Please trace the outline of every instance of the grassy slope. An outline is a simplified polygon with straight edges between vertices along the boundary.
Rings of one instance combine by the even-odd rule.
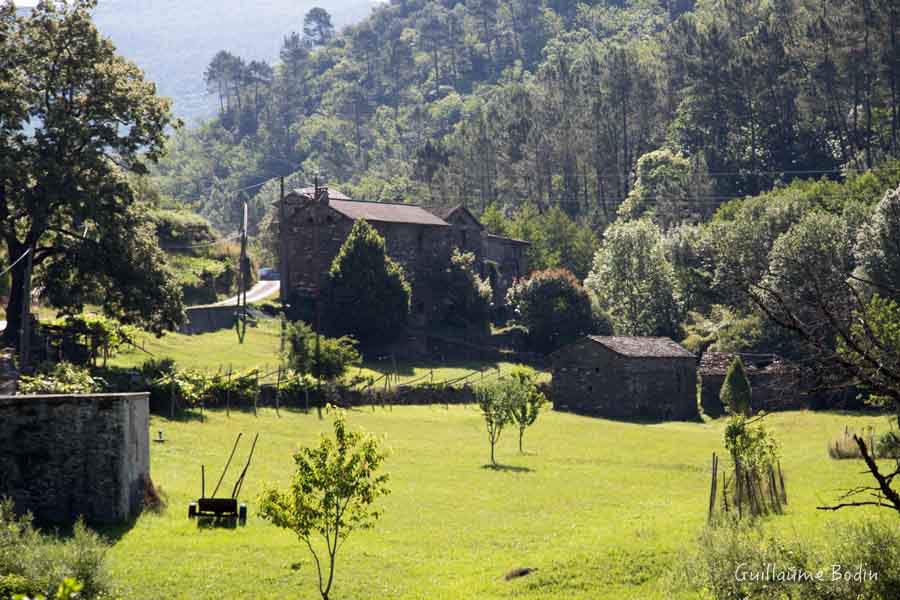
[[[500,461],[529,470],[500,472],[481,468],[487,459],[487,445],[481,419],[473,407],[410,407],[351,413],[351,423],[385,436],[393,454],[388,463],[394,493],[381,502],[385,515],[374,531],[355,534],[340,554],[335,596],[344,599],[393,598],[666,598],[665,587],[704,521],[709,486],[708,469],[710,452],[721,449],[723,422],[638,425],[547,412],[525,438],[529,455],[517,456],[514,437],[507,432],[498,453]],[[262,412],[259,417],[212,413],[205,424],[153,419],[152,430],[162,429],[171,442],[152,447],[152,476],[169,494],[170,507],[163,516],[144,515],[111,550],[111,569],[116,579],[126,585],[126,598],[317,598],[312,561],[293,536],[256,518],[254,499],[264,481],[286,484],[291,472],[290,454],[298,443],[309,444],[329,425],[312,414]],[[883,419],[812,413],[783,413],[768,419],[784,444],[784,464],[791,503],[786,516],[770,519],[769,525],[812,544],[821,543],[835,525],[879,513],[869,510],[818,513],[814,505],[835,498],[835,490],[865,481],[856,462],[829,460],[824,445],[845,426],[884,425]],[[263,433],[242,497],[250,501],[251,518],[246,530],[200,529],[186,518],[187,503],[198,496],[200,464],[216,477],[237,431]],[[501,581],[503,573],[520,566],[538,567],[537,574],[512,582]]]
[[[280,327],[278,319],[262,319],[257,327],[248,329],[244,344],[239,345],[235,330],[227,330],[195,336],[179,334],[168,334],[161,338],[148,335],[141,338],[145,350],[151,354],[135,350],[120,353],[110,361],[111,366],[130,367],[138,366],[150,358],[171,357],[182,367],[211,371],[232,367],[235,371],[242,371],[257,367],[270,370],[278,367],[280,339]],[[418,363],[397,363],[396,368],[400,383],[415,380],[423,383],[429,380],[433,369],[435,382],[445,381],[469,374],[474,370],[485,369],[487,373],[498,368],[505,370],[513,365],[509,363],[501,363],[470,361],[457,361],[442,364]],[[361,373],[378,375],[385,372],[394,372],[395,366],[390,360],[376,361],[366,361]]]

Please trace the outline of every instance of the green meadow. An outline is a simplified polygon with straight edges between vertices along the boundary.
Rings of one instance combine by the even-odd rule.
[[[374,530],[355,533],[340,551],[333,599],[475,599],[493,598],[576,599],[669,598],[673,581],[689,557],[706,518],[711,452],[721,452],[724,422],[637,424],[582,417],[547,410],[525,437],[526,454],[518,455],[514,432],[506,431],[497,452],[502,469],[487,469],[488,445],[481,418],[475,406],[358,409],[347,414],[350,424],[382,436],[390,454],[387,464],[393,493],[379,502],[384,514]],[[151,445],[152,477],[168,496],[168,508],[161,514],[144,514],[128,529],[115,532],[108,568],[125,597],[164,599],[318,598],[312,559],[294,536],[256,517],[256,497],[266,481],[285,486],[292,473],[292,450],[316,442],[321,432],[330,430],[330,420],[313,413],[262,410],[257,417],[246,413],[207,412],[206,422],[151,419],[152,434],[161,429],[168,442]],[[770,517],[762,525],[809,546],[825,546],[835,528],[850,521],[881,516],[876,508],[825,513],[814,508],[835,498],[841,489],[867,482],[858,461],[835,461],[828,457],[825,444],[847,426],[887,428],[884,417],[804,412],[773,414],[766,418],[781,442],[789,502],[785,515]],[[200,495],[200,466],[206,465],[208,487],[218,476],[238,431],[245,436],[223,488],[230,489],[249,448],[250,434],[262,434],[242,495],[251,510],[246,528],[201,528],[187,517],[187,505]],[[517,567],[537,568],[531,575],[507,582],[502,576]]]

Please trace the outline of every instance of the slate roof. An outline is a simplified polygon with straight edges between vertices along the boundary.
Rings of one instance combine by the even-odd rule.
[[[416,205],[406,204],[363,201],[355,201],[337,190],[329,189],[329,206],[338,212],[353,220],[362,219],[368,221],[436,226],[446,227],[450,226],[444,220],[421,207]],[[309,199],[313,199],[314,189],[310,187],[294,190],[294,193]]]
[[[618,354],[629,357],[648,358],[695,358],[694,354],[669,338],[663,337],[639,337],[617,336],[587,336],[592,341],[598,343]]]
[[[775,354],[756,354],[740,353],[743,362],[746,370],[749,374],[760,372],[773,372],[785,369],[785,363]],[[726,375],[728,369],[735,356],[735,353],[723,352],[705,352],[701,358],[699,368],[701,373],[709,375]]]
[[[406,204],[396,204],[373,202],[338,200],[330,197],[329,204],[331,208],[352,219],[362,219],[371,221],[438,226],[445,227],[450,226],[444,220],[419,206]]]
[[[461,204],[453,207],[449,207],[438,208],[430,211],[447,221],[457,212],[463,212],[475,223],[482,229],[485,229],[479,220],[468,208]]]

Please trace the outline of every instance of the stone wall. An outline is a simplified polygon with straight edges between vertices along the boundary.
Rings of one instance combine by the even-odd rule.
[[[88,523],[102,524],[123,522],[139,514],[142,505],[145,483],[149,477],[149,394],[105,394],[85,396],[58,395],[36,396],[0,396],[0,497],[11,497],[17,511],[33,513],[39,524],[69,525],[82,515]]]
[[[185,309],[186,321],[179,329],[179,332],[190,335],[196,335],[234,328],[236,306],[198,306]]]
[[[696,394],[696,361],[692,358],[627,357],[618,355],[597,344],[574,344],[569,352],[557,353],[553,366],[551,397],[555,409],[596,416],[625,419],[661,419],[692,420],[698,418]]]

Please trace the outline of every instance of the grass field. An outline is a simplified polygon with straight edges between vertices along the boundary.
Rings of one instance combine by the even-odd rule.
[[[497,453],[506,470],[487,470],[488,448],[481,418],[474,406],[448,408],[416,407],[353,411],[348,417],[351,424],[384,436],[392,454],[387,463],[393,494],[380,501],[385,515],[373,531],[354,534],[340,553],[334,599],[475,599],[492,598],[577,599],[667,598],[668,583],[690,552],[705,519],[710,453],[720,451],[724,422],[640,425],[545,412],[525,438],[527,455],[518,456],[512,432],[505,433]],[[258,416],[209,412],[206,423],[152,419],[151,430],[163,430],[169,441],[152,447],[152,478],[168,493],[169,507],[163,515],[145,515],[129,530],[120,533],[110,555],[110,570],[128,598],[174,599],[316,598],[315,570],[308,555],[292,535],[256,518],[255,497],[265,481],[285,485],[291,474],[291,454],[298,444],[312,444],[331,424],[313,414],[282,412],[281,419],[268,409]],[[886,428],[885,418],[796,412],[771,415],[767,420],[783,444],[783,462],[790,502],[786,515],[768,519],[765,525],[812,545],[823,544],[837,525],[880,513],[866,508],[825,514],[814,506],[834,499],[840,489],[865,481],[859,462],[829,460],[825,444],[846,426]],[[209,480],[217,477],[237,432],[262,435],[243,493],[252,513],[246,529],[200,529],[186,517],[187,504],[199,495],[201,463],[206,465]],[[538,572],[510,583],[501,577],[515,567],[536,567]]]
[[[257,368],[268,371],[278,367],[281,339],[280,321],[276,319],[261,319],[257,327],[248,328],[244,343],[239,345],[235,330],[227,330],[192,336],[170,332],[161,338],[148,334],[142,335],[138,342],[144,350],[131,349],[120,353],[109,361],[111,366],[126,367],[137,367],[150,358],[172,358],[180,367],[211,371],[231,368],[237,372]],[[511,367],[513,363],[481,361],[454,361],[438,363],[419,362],[414,364],[403,362],[394,363],[389,360],[366,360],[361,370],[354,369],[351,375],[380,375],[387,372],[398,375],[395,383],[431,381],[432,375],[436,383],[464,376],[478,370],[485,370],[487,374],[500,368],[502,373]]]

